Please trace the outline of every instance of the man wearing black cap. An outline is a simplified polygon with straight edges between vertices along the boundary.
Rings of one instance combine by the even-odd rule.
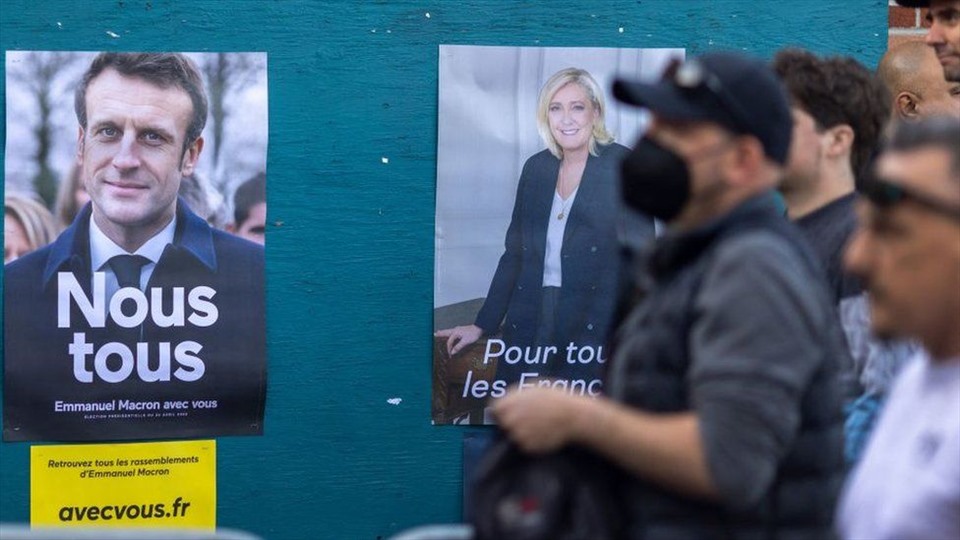
[[[509,394],[493,406],[501,427],[527,452],[547,452],[568,444],[587,446],[623,469],[623,502],[630,538],[659,539],[735,537],[828,538],[831,516],[843,470],[841,392],[837,376],[839,361],[846,353],[818,263],[772,196],[787,158],[792,124],[787,99],[775,76],[762,61],[731,53],[712,53],[671,67],[659,84],[620,82],[613,89],[620,100],[649,108],[655,120],[623,165],[623,193],[626,204],[669,224],[644,266],[642,298],[618,330],[607,383],[611,399],[586,399],[544,389]]]
[[[900,6],[919,8],[923,7],[928,8],[926,19],[931,25],[925,38],[926,44],[932,47],[943,69],[945,80],[952,82],[960,82],[960,0],[895,0]]]

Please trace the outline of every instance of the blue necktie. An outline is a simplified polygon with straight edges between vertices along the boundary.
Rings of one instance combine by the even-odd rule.
[[[140,288],[140,276],[141,268],[151,261],[145,257],[137,255],[119,255],[113,257],[108,261],[113,270],[120,288],[131,287]]]

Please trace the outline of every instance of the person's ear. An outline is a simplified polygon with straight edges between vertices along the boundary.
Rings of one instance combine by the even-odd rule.
[[[902,120],[915,121],[919,119],[919,101],[918,96],[911,92],[904,91],[897,94],[895,98],[895,109],[897,114]]]
[[[836,157],[844,155],[849,155],[855,138],[855,133],[852,127],[846,124],[839,124],[825,130],[823,134],[824,149],[825,153],[828,157]]]
[[[184,176],[188,176],[192,174],[204,146],[204,141],[203,137],[197,137],[187,148],[183,154],[183,159],[181,165],[181,171]]]
[[[755,178],[765,162],[765,155],[762,143],[754,136],[739,136],[735,142],[733,150],[729,154],[725,164],[728,168],[728,177],[734,185],[740,185],[751,182]]]

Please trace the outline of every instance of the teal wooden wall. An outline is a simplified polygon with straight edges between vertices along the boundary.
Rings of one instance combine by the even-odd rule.
[[[267,51],[270,91],[268,275],[269,386],[265,437],[219,439],[219,523],[278,539],[379,539],[418,524],[459,520],[462,429],[429,424],[437,77],[438,44],[549,46],[686,47],[693,54],[713,49],[741,49],[767,56],[786,44],[853,56],[873,68],[886,46],[887,0],[728,0],[432,1],[49,0],[1,0],[0,5],[0,47],[4,49]],[[28,444],[1,444],[0,449],[0,521],[29,520]],[[403,399],[399,406],[386,403],[395,396]]]

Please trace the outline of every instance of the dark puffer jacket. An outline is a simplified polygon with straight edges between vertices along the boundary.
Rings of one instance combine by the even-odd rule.
[[[650,290],[619,329],[607,388],[614,398],[642,410],[658,413],[694,411],[698,416],[707,464],[723,502],[704,502],[681,497],[626,473],[622,488],[632,538],[654,540],[741,538],[821,539],[830,537],[833,511],[843,476],[841,388],[838,373],[848,354],[818,265],[802,239],[766,195],[752,199],[719,221],[691,233],[661,240],[649,260]]]

